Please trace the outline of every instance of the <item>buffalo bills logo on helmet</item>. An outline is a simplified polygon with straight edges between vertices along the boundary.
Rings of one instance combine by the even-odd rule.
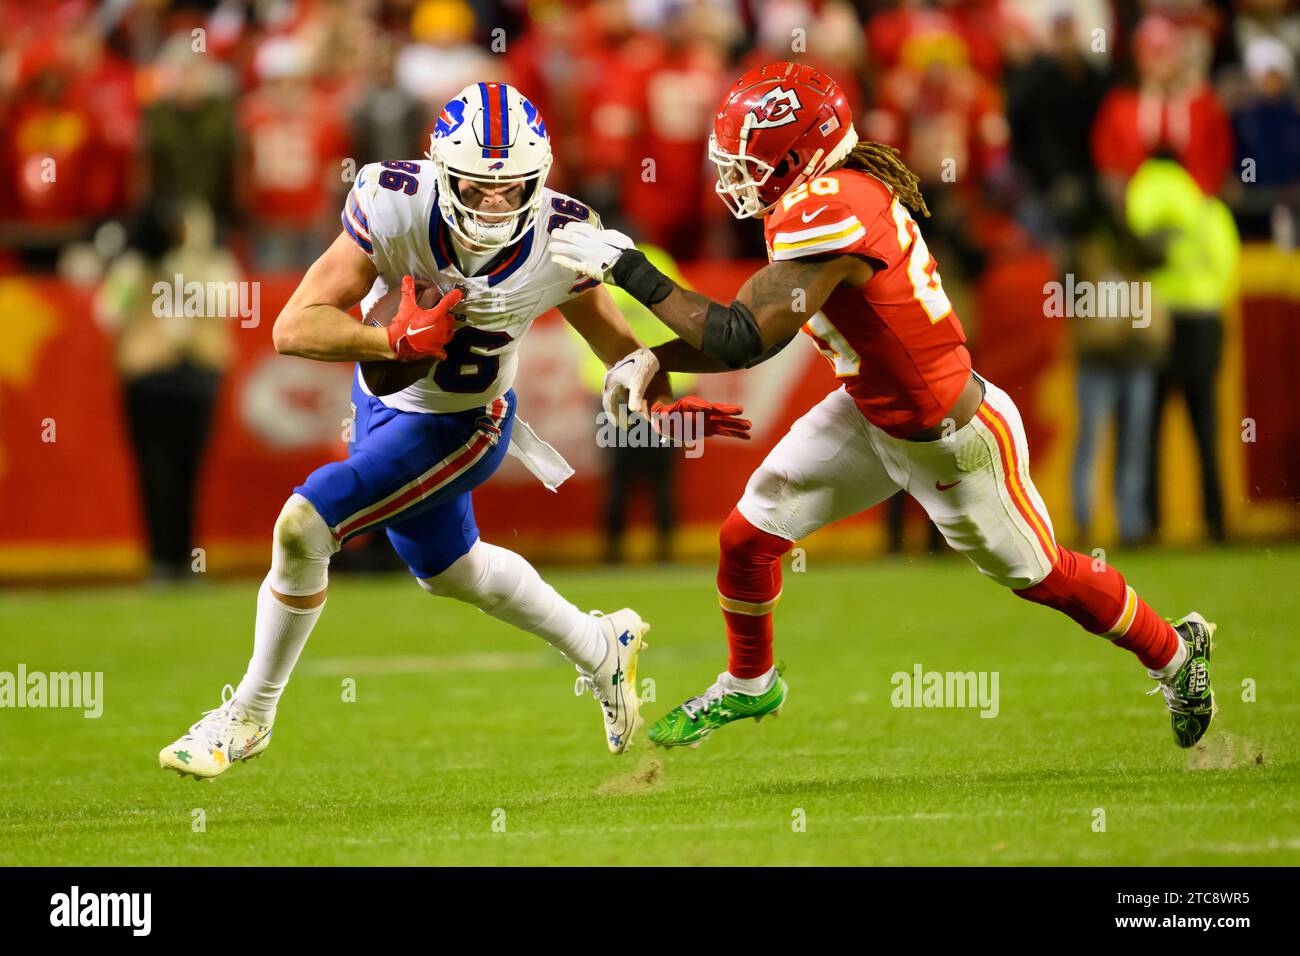
[[[528,127],[536,135],[542,138],[546,138],[547,134],[546,128],[538,110],[529,100],[521,97],[521,101]]]
[[[504,162],[498,161],[489,165],[488,168],[491,171],[495,171],[504,168]]]
[[[797,111],[801,108],[801,104],[794,90],[786,90],[778,85],[764,95],[749,111],[755,117],[755,121],[751,124],[753,128],[767,128],[783,126],[795,122]]]
[[[461,99],[457,98],[450,101],[446,104],[436,120],[434,138],[442,138],[450,135],[460,128],[464,121],[466,103]]]

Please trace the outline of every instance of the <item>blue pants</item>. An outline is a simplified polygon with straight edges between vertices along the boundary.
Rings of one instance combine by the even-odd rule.
[[[1156,376],[1151,368],[1139,366],[1126,367],[1085,362],[1079,364],[1077,378],[1079,429],[1071,475],[1075,522],[1083,530],[1090,526],[1093,508],[1093,474],[1099,433],[1107,418],[1114,417],[1116,428],[1114,490],[1120,536],[1124,542],[1139,541],[1149,532],[1151,525],[1146,499],[1148,483],[1151,479],[1152,447],[1150,443],[1151,423],[1155,405]]]
[[[441,573],[467,552],[478,539],[470,492],[496,472],[507,450],[514,417],[515,397],[513,390],[488,405],[462,412],[441,414],[400,412],[365,394],[354,379],[352,397],[356,419],[348,459],[319,467],[295,492],[311,502],[341,544],[358,533],[385,528],[392,545],[416,577],[427,578]]]

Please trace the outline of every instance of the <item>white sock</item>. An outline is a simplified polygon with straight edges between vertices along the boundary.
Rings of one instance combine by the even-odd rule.
[[[273,595],[268,577],[263,583],[258,595],[253,654],[244,677],[235,693],[235,698],[252,716],[269,721],[273,719],[277,705],[310,634],[324,607],[324,603],[309,609],[300,609],[287,606]]]
[[[589,671],[599,666],[608,649],[600,627],[600,620],[582,612],[542,579],[536,570],[520,555],[480,540],[448,569],[435,577],[420,580],[421,586],[430,593],[454,598],[475,605],[488,614],[540,637],[556,648],[573,663]]]
[[[776,679],[776,671],[774,666],[758,678],[737,678],[728,671],[725,676],[725,684],[728,691],[749,696],[759,696],[768,691],[773,685]]]
[[[1158,670],[1148,670],[1148,675],[1157,680],[1168,680],[1174,676],[1186,661],[1189,653],[1186,643],[1179,637],[1174,655],[1166,665]]]

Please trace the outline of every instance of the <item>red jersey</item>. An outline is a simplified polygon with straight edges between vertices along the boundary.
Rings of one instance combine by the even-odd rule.
[[[602,113],[616,112],[634,121],[612,138],[615,153],[625,157],[616,167],[622,171],[621,200],[625,214],[650,241],[678,255],[690,255],[700,236],[700,217],[723,212],[715,202],[704,203],[712,187],[713,171],[704,161],[716,103],[728,84],[725,67],[712,48],[702,43],[671,49],[661,44],[637,49],[638,59],[621,72],[605,79]],[[674,201],[664,202],[663,183],[672,183]]]
[[[771,262],[828,254],[854,254],[867,258],[876,270],[871,279],[860,287],[839,286],[802,330],[814,339],[865,416],[872,424],[899,438],[938,425],[957,400],[971,372],[971,362],[963,329],[943,288],[936,263],[908,210],[880,180],[862,172],[842,167],[788,192],[765,218],[765,237]]]
[[[1092,128],[1092,150],[1095,163],[1100,172],[1131,177],[1143,161],[1163,145],[1170,147],[1205,193],[1213,195],[1219,191],[1232,166],[1233,152],[1231,123],[1213,89],[1205,84],[1196,90],[1168,98],[1124,87],[1114,89],[1103,99]]]
[[[308,228],[319,221],[333,208],[328,183],[331,175],[339,170],[339,159],[348,153],[347,131],[335,112],[329,109],[329,98],[314,89],[306,88],[296,90],[291,98],[258,89],[246,96],[241,119],[250,157],[246,167],[248,202],[253,216],[259,221],[283,227]]]

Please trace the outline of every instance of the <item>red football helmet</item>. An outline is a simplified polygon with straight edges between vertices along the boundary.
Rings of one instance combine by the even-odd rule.
[[[855,146],[857,139],[847,98],[831,77],[809,66],[779,60],[747,72],[727,92],[716,114],[709,145],[710,159],[717,165],[719,181],[714,188],[735,216],[741,219],[764,214],[788,191],[840,161]]]

